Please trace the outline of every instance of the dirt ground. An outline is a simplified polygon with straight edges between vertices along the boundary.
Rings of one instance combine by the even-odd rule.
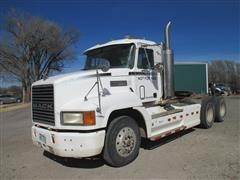
[[[172,136],[155,143],[144,143],[136,160],[127,166],[120,168],[112,168],[105,164],[101,157],[97,157],[88,159],[68,159],[57,157],[48,153],[44,153],[43,150],[33,146],[31,139],[31,126],[30,111],[29,107],[0,113],[0,133],[1,137],[0,152],[0,180],[9,179],[141,179],[234,179],[240,179],[240,100],[240,96],[236,97],[226,97],[228,111],[226,119],[223,123],[215,123],[213,127],[207,130],[199,128],[194,128],[183,133]]]

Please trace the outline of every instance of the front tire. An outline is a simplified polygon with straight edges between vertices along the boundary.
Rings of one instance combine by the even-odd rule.
[[[137,123],[131,117],[125,116],[121,116],[116,118],[110,123],[110,124],[107,131],[103,153],[103,157],[106,162],[110,165],[116,167],[120,167],[130,163],[131,162],[138,156],[140,147],[141,139],[139,129]]]
[[[215,118],[215,109],[214,102],[212,97],[208,97],[204,99],[203,98],[202,103],[200,117],[201,123],[201,127],[206,129],[211,128],[214,122]]]

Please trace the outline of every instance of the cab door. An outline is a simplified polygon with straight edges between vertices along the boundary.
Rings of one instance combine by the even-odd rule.
[[[144,102],[148,102],[157,100],[159,97],[159,80],[160,76],[158,72],[153,69],[154,65],[154,50],[150,48],[140,48],[138,49],[137,60],[137,66],[138,70],[135,74],[136,90],[137,94],[143,103]]]

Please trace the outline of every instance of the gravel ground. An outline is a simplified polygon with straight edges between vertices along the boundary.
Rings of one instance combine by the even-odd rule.
[[[141,149],[138,158],[130,164],[121,168],[112,168],[105,164],[103,160],[99,157],[88,159],[68,159],[57,157],[48,153],[45,153],[40,149],[32,145],[30,127],[31,129],[30,111],[29,107],[8,112],[4,112],[0,113],[0,133],[1,137],[0,156],[0,180],[9,179],[126,179],[186,179],[240,179],[240,137],[239,139],[240,131],[240,96],[236,97],[226,97],[228,112],[225,122],[221,123],[215,123],[212,128],[207,130],[198,128],[194,128],[183,133],[168,138],[155,143],[146,143]]]

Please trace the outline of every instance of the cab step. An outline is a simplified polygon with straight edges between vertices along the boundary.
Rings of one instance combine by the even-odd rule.
[[[185,127],[187,126],[180,126],[180,127],[172,129],[173,130],[169,130],[165,132],[159,134],[150,138],[151,141],[156,141],[160,139],[170,135],[181,131],[187,128]]]

